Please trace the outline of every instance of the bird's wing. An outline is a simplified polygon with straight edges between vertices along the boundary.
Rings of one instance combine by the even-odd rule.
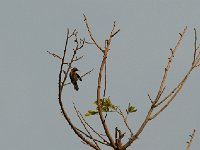
[[[69,74],[71,82],[73,81],[73,76],[71,71],[70,74]]]
[[[82,78],[78,75],[80,74],[77,74],[77,78],[81,81],[82,81]]]

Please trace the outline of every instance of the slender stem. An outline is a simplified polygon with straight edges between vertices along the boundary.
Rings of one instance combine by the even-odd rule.
[[[146,126],[148,122],[152,119],[151,115],[154,109],[156,104],[159,100],[163,92],[165,87],[165,83],[167,76],[169,68],[170,68],[171,62],[174,56],[177,49],[181,42],[186,31],[187,27],[186,26],[180,37],[174,49],[174,51],[173,49],[170,57],[166,68],[165,67],[165,71],[159,88],[158,93],[149,110],[144,121],[143,122],[136,133],[129,139],[127,143],[125,143],[122,147],[122,149],[126,149],[127,147],[131,145],[132,142],[138,138],[138,137],[142,132]],[[176,94],[180,91],[182,87],[181,87]],[[190,73],[189,73],[185,80],[186,80]],[[176,95],[175,95],[171,101],[170,102],[173,100]],[[155,117],[161,112],[163,111],[160,111]],[[185,82],[184,80],[183,84]],[[165,109],[167,106],[165,107],[164,105]]]
[[[78,136],[86,143],[90,146],[97,150],[99,150],[99,148],[93,143],[85,138],[77,129],[71,121],[67,113],[64,108],[62,101],[62,94],[64,83],[67,77],[67,75],[66,73],[63,81],[62,83],[62,72],[65,58],[66,54],[67,48],[69,37],[69,28],[67,31],[67,35],[65,47],[63,55],[62,62],[60,67],[59,80],[59,90],[58,99],[61,110],[64,116],[68,123],[76,134]],[[67,72],[69,71],[71,63],[70,64]]]
[[[97,95],[97,97],[98,111],[100,118],[100,119],[104,128],[104,130],[109,140],[111,145],[113,146],[111,147],[115,147],[114,141],[109,130],[107,125],[105,121],[104,122],[104,117],[102,112],[102,108],[100,103],[101,95],[100,97],[101,93],[101,85],[102,73],[105,66],[106,60],[107,58],[108,48],[106,48],[104,54],[100,69],[98,79]]]
[[[171,65],[171,63],[174,57],[175,53],[178,48],[180,44],[187,29],[187,25],[184,29],[184,31],[182,32],[180,37],[173,51],[172,52],[171,56],[170,56],[166,69],[165,67],[165,71],[159,88],[158,93],[154,102],[154,104],[156,104],[160,98],[164,87],[165,86],[165,82],[168,74],[169,69]]]
[[[190,135],[190,139],[187,143],[187,145],[186,150],[190,150],[190,147],[192,143],[195,136],[195,134],[196,130],[194,129],[192,134]]]
[[[74,108],[79,119],[81,123],[87,132],[89,136],[88,137],[93,140],[98,149],[100,149],[97,142],[96,141],[93,137],[90,132],[86,126],[85,122],[83,121],[81,116],[79,115],[81,114],[77,109],[74,103],[72,104],[74,104]]]

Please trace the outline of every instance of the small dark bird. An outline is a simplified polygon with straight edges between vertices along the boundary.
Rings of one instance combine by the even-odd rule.
[[[77,82],[78,80],[82,81],[81,76],[80,78],[79,74],[76,73],[76,71],[80,71],[76,68],[72,68],[70,74],[69,73],[71,81],[71,82],[74,86],[74,88],[77,92],[79,89]]]

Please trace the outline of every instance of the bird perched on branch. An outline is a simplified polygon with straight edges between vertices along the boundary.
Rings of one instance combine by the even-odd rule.
[[[81,76],[80,78],[79,74],[76,73],[76,71],[80,71],[76,68],[72,68],[69,75],[70,75],[71,82],[74,86],[74,88],[77,92],[79,89],[77,82],[78,80],[82,81]]]

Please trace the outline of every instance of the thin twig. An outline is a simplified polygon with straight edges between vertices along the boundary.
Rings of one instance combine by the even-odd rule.
[[[75,39],[76,47],[77,48],[73,49],[73,56],[71,58],[70,62],[68,64],[68,68],[65,74],[63,81],[61,82],[62,84],[62,89],[65,85],[65,82],[67,78],[69,71],[71,68],[71,66],[74,61],[74,59],[76,56],[77,51],[80,49],[78,41],[78,37],[77,36],[78,32],[76,32],[75,34],[74,32]],[[63,64],[65,63],[63,62],[62,62]],[[82,46],[81,47],[82,49]]]
[[[187,143],[186,150],[190,150],[190,147],[192,143],[195,136],[196,129],[195,131],[195,128],[190,136],[189,134],[190,138],[189,141]]]
[[[79,119],[81,123],[89,135],[89,138],[93,140],[96,146],[100,149],[97,143],[92,136],[89,130],[87,129],[86,125],[82,120],[81,116],[79,115],[80,113],[77,109],[74,103],[73,102],[74,108]]]
[[[74,34],[75,36],[76,29],[73,29],[75,30],[71,33],[72,34],[67,37],[71,38]]]
[[[95,68],[92,69],[81,76],[81,78],[87,75],[88,74],[90,74],[94,69]]]
[[[181,33],[182,37],[181,35],[174,49],[173,50],[171,55],[168,61],[168,63],[165,69],[165,70],[161,83],[159,88],[158,93],[154,102],[154,105],[157,103],[160,98],[162,94],[163,89],[165,85],[165,83],[168,73],[169,69],[171,65],[171,63],[174,57],[176,51],[180,44],[187,29],[187,25],[184,29],[185,30]]]
[[[153,102],[151,98],[149,93],[148,96],[148,97],[151,102],[152,104]]]
[[[195,67],[198,67],[199,66],[200,58],[200,50],[196,56],[196,58],[193,64],[191,64]]]
[[[189,70],[185,76],[179,83],[175,89],[166,97],[166,99],[164,99],[159,103],[156,105],[154,106],[157,106],[161,103],[163,102],[168,98],[171,96],[171,97],[163,107],[148,119],[152,120],[153,119],[161,113],[173,100],[180,91],[185,83],[187,79],[193,70],[196,66],[197,62],[198,64],[200,60],[200,58],[198,58],[200,55],[198,54],[199,55],[195,56],[195,60],[193,60],[194,64],[193,62],[192,65]],[[196,53],[196,51],[193,52]],[[193,54],[195,55],[197,54]]]
[[[154,109],[156,104],[159,100],[164,90],[163,90],[165,86],[165,82],[167,77],[168,71],[170,67],[172,60],[178,47],[179,46],[186,31],[187,27],[185,27],[175,47],[171,54],[171,55],[168,61],[167,66],[165,69],[165,70],[159,89],[157,95],[150,108],[145,118],[145,119],[135,134],[129,139],[127,143],[125,143],[122,147],[122,149],[126,149],[127,147],[131,145],[132,142],[138,138],[138,137],[142,132],[146,126],[148,122],[152,119],[151,116],[152,113]],[[175,95],[181,90],[177,90],[179,91],[173,96],[177,96]],[[181,86],[183,86],[182,84]],[[180,87],[179,89],[181,89]],[[173,98],[174,100],[174,97]]]
[[[155,105],[155,107],[157,107],[167,100],[169,97],[173,95],[175,91],[179,88],[180,84],[180,82],[167,96],[162,99],[164,100],[162,100]]]
[[[116,146],[118,149],[118,136],[117,127],[115,127],[115,140]]]
[[[77,61],[83,58],[85,56],[79,56],[81,57],[77,57],[72,61]]]
[[[103,96],[105,99],[106,93],[107,84],[106,75],[106,63],[105,61],[105,65],[104,76],[104,91]]]
[[[78,112],[80,115],[85,124],[97,135],[105,142],[102,142],[98,140],[95,141],[97,141],[101,143],[102,144],[106,144],[104,145],[110,146],[108,142],[106,142],[108,141],[104,139],[101,135],[102,134],[100,134],[88,123],[80,112],[79,110]]]
[[[89,34],[91,39],[99,49],[103,52],[104,52],[104,51],[99,44],[98,44],[93,36],[89,26],[88,23],[86,16],[83,14],[85,23]]]
[[[199,67],[200,65],[200,64],[199,64],[194,67]]]
[[[105,65],[108,53],[112,38],[112,35],[111,37],[113,30],[114,32],[114,28],[115,24],[114,25],[111,32],[110,37],[107,41],[107,44],[105,44],[105,50],[103,54],[104,54],[103,57],[100,68],[98,79],[97,94],[97,99],[98,111],[100,119],[107,137],[108,137],[109,140],[111,145],[115,150],[116,146],[111,134],[107,125],[104,119],[103,112],[102,114],[102,109],[100,101],[101,97],[101,87],[102,73],[105,68]]]
[[[54,57],[57,58],[62,59],[60,56],[54,53],[52,53],[49,51],[46,52],[48,53]]]
[[[106,94],[107,83],[106,76],[106,61],[105,63],[104,76],[104,86],[103,99],[104,101]],[[107,111],[106,114],[104,118],[104,122],[105,122],[108,114],[107,115]]]
[[[196,58],[197,44],[197,35],[195,27],[194,29],[195,36],[194,45],[194,57],[193,62],[194,62]]]
[[[194,45],[194,50],[195,48],[194,52],[194,56],[192,64],[192,68],[198,67],[200,65],[196,65],[200,60],[199,56],[200,58],[200,53],[197,54],[197,50],[199,49],[199,46],[197,46],[197,35],[196,30],[194,27],[195,35],[194,42],[195,40]],[[181,81],[166,97],[162,100],[156,104],[155,103],[155,107],[156,107],[163,103],[164,102],[175,93],[176,93],[177,89],[179,89],[179,88],[182,83]]]
[[[87,44],[96,44],[93,42],[89,42],[84,39],[79,39],[82,41]]]
[[[89,138],[91,137],[79,129],[78,128],[76,129],[87,137]],[[100,143],[104,145],[110,146],[111,145],[107,145],[106,143],[103,143],[103,142],[96,139],[94,139],[95,141]],[[99,148],[99,150],[100,150],[100,149]]]
[[[177,89],[172,96],[162,108],[149,118],[149,120],[152,120],[153,119],[161,113],[174,99],[176,96],[180,91],[185,83],[187,79],[191,73],[193,69],[193,67],[191,67],[188,72],[179,84],[180,84]]]
[[[123,113],[119,107],[117,107],[116,112],[120,115],[121,115],[125,124],[131,135],[132,137],[133,135],[133,133],[129,125],[128,124],[127,116],[125,117]],[[119,111],[118,112],[118,110],[119,110]]]
[[[112,38],[113,37],[121,30],[119,29],[114,33],[112,34]]]
[[[65,60],[65,58],[67,50],[68,42],[70,37],[69,36],[69,28],[67,31],[67,35],[66,39],[65,48],[63,52],[62,63],[61,61],[59,76],[58,89],[59,87],[58,99],[60,107],[61,110],[64,117],[67,121],[68,123],[71,127],[77,136],[80,138],[86,143],[92,147],[96,150],[99,150],[99,148],[93,143],[84,137],[77,128],[71,121],[71,120],[68,115],[64,108],[62,101],[62,93],[64,85],[64,83],[67,77],[67,75],[71,66],[72,61],[75,55],[75,53],[73,56],[71,60],[71,64],[70,62],[67,72],[64,77],[64,79],[62,82],[62,76],[63,68]]]

